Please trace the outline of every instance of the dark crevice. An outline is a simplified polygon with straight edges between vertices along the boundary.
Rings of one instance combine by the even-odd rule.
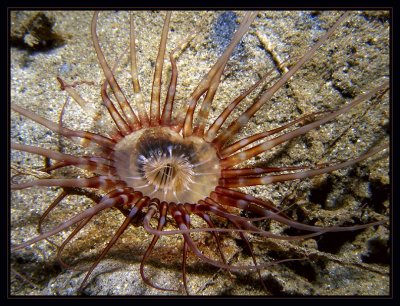
[[[324,209],[330,210],[334,210],[339,208],[341,207],[341,203],[340,199],[336,198],[332,201],[328,201],[328,198],[331,193],[334,189],[335,184],[334,180],[330,175],[324,182],[315,187],[311,189],[310,194],[310,202],[320,205]]]
[[[240,239],[237,239],[235,240],[237,245],[242,249],[242,253],[245,254],[245,255],[250,257],[252,253],[250,248],[248,244],[244,240]]]
[[[317,274],[315,270],[315,267],[310,262],[304,261],[290,261],[283,264],[295,273],[300,276],[307,279],[310,282],[314,282],[317,278]]]
[[[385,207],[384,203],[389,200],[390,196],[390,185],[383,184],[379,181],[374,181],[370,183],[371,198],[370,199],[366,199],[366,202],[367,206],[373,208],[373,210],[377,212],[377,213],[384,214],[387,209],[387,207]]]
[[[370,22],[377,21],[384,23],[388,22],[390,19],[390,11],[386,10],[387,11],[367,11],[362,13],[361,16],[363,16],[366,20]]]
[[[271,292],[273,296],[283,296],[283,287],[280,283],[280,282],[276,280],[273,276],[269,274],[268,276],[263,279],[265,280],[263,280],[267,289]]]
[[[54,277],[58,275],[62,272],[62,268],[58,261],[54,261],[43,263],[38,266],[36,261],[28,260],[20,257],[12,258],[12,263],[11,267],[18,273],[25,277],[31,282],[40,286],[46,286],[48,282],[49,278]]]
[[[388,240],[377,237],[372,239],[368,241],[368,251],[365,253],[361,255],[361,258],[364,263],[371,263],[384,264],[388,265],[390,262],[390,251],[388,245]]]
[[[324,252],[333,254],[337,254],[345,243],[354,241],[355,237],[363,230],[359,230],[355,231],[349,231],[337,233],[326,233],[318,238],[317,240],[318,250]]]
[[[354,93],[349,91],[349,90],[344,87],[340,86],[339,83],[338,83],[334,81],[332,84],[333,89],[334,89],[339,92],[341,96],[345,99],[353,99],[355,97]]]

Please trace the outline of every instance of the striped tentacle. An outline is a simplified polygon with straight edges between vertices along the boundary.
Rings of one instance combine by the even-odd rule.
[[[81,96],[74,88],[74,87],[66,83],[59,77],[57,77],[57,79],[60,84],[61,90],[65,90],[81,108],[85,113],[92,117],[93,120],[95,121],[99,119],[100,115],[93,106],[93,105],[88,102],[84,99]]]
[[[252,92],[263,82],[274,72],[274,69],[271,69],[261,78],[254,84],[242,93],[228,105],[218,117],[212,124],[206,133],[204,139],[208,142],[212,142],[217,134],[221,127],[235,108],[236,108],[238,104]]]
[[[199,121],[198,125],[194,127],[193,133],[194,135],[199,137],[203,137],[205,127],[208,117],[211,106],[217,90],[219,86],[222,73],[225,66],[222,66],[216,73],[214,77],[211,82],[210,86],[204,99],[201,106],[198,116],[198,121]]]
[[[115,167],[112,165],[112,161],[104,158],[94,157],[78,157],[42,148],[21,144],[11,143],[11,148],[17,150],[31,153],[40,155],[63,162],[63,166],[72,165],[76,166],[82,169],[88,170],[92,172],[104,175],[115,175],[116,171]]]
[[[258,264],[252,248],[244,232],[239,232],[242,241],[244,241],[248,248],[250,252],[252,259],[253,263],[255,267],[260,280],[261,280],[262,286],[266,289],[265,285],[262,279],[260,267],[259,269]],[[229,219],[229,221],[238,229],[239,229],[243,228],[243,224],[244,223],[239,220],[235,220],[234,218]],[[205,202],[212,205],[218,205],[219,203],[215,201],[211,198],[207,198],[206,197]]]
[[[186,210],[183,205],[178,205],[174,203],[169,203],[169,211],[175,221],[177,225],[180,230],[185,230],[190,228],[190,215]],[[189,293],[187,285],[186,272],[186,264],[187,254],[189,247],[193,251],[194,248],[198,253],[202,253],[200,252],[190,236],[190,234],[185,233],[181,235],[183,235],[184,241],[183,249],[182,270],[182,274],[184,287],[187,294]],[[212,260],[202,255],[207,259],[206,262]]]
[[[241,101],[245,98],[252,92],[272,74],[275,70],[274,68],[269,70],[266,74],[255,83],[242,93],[227,106],[218,117],[212,124],[206,133],[204,139],[208,142],[212,142],[215,138],[219,131],[221,127],[225,122],[229,116],[235,109]],[[286,67],[290,60],[288,59],[281,64],[281,68],[286,68]],[[279,77],[275,77],[268,81],[270,82]],[[220,146],[216,146],[216,148],[220,148]],[[222,146],[222,142],[220,145]]]
[[[115,145],[115,141],[106,137],[85,131],[77,131],[66,128],[59,125],[51,121],[37,115],[32,112],[21,107],[15,104],[11,104],[11,109],[32,120],[59,134],[68,138],[72,140],[76,140],[78,138],[83,138],[78,142],[83,145],[87,145],[88,141],[100,145],[107,150],[112,151]]]
[[[188,250],[188,245],[186,241],[184,241],[183,249],[182,254],[182,279],[184,286],[186,294],[190,295],[189,294],[189,292],[187,284],[186,270],[186,266]],[[189,230],[190,226],[190,215],[184,207],[183,205],[179,205],[178,207],[177,205],[177,210],[182,214],[184,223]]]
[[[62,245],[58,248],[57,253],[57,259],[62,266],[66,269],[78,271],[83,271],[87,269],[83,268],[84,269],[73,267],[65,263],[62,258],[62,253],[64,250],[66,246],[80,231],[85,225],[87,225],[94,215],[92,215],[87,218],[82,220],[67,238],[63,241]]]
[[[258,176],[262,174],[269,173],[288,171],[301,170],[312,168],[322,168],[329,164],[333,163],[332,162],[330,163],[326,163],[318,164],[314,166],[300,166],[278,167],[270,167],[262,168],[258,167],[254,168],[227,169],[223,169],[221,172],[221,177],[224,178],[240,177],[253,176]]]
[[[95,215],[91,215],[84,219],[82,220],[71,233],[63,242],[58,248],[57,253],[57,259],[62,266],[67,269],[71,270],[80,271],[84,271],[88,269],[86,268],[79,268],[71,266],[65,263],[62,258],[62,253],[64,250],[66,246],[80,231],[84,226],[86,226]],[[114,197],[118,194],[120,195],[125,192],[133,192],[133,189],[129,188],[125,188],[124,192],[116,192],[115,190],[111,193],[105,196],[108,197],[111,195],[114,195]],[[101,200],[97,201],[96,200],[96,204],[99,204]],[[67,194],[64,190],[63,193]]]
[[[299,123],[303,124],[309,120],[314,118],[315,116],[332,112],[333,111],[322,111],[320,112],[315,112],[299,118],[284,125],[280,127],[267,131],[255,134],[237,141],[222,149],[219,153],[222,158],[226,157],[236,152],[242,148],[256,141],[275,134],[280,132],[290,127]]]
[[[311,234],[292,236],[287,236],[275,235],[269,232],[264,231],[255,226],[250,223],[251,219],[245,218],[231,214],[224,209],[222,205],[226,205],[236,207],[240,209],[246,208],[237,204],[245,202],[235,202],[237,199],[228,197],[222,198],[220,194],[216,199],[206,198],[205,201],[201,200],[194,206],[194,212],[212,213],[230,221],[233,220],[241,227],[234,229],[214,229],[210,228],[188,229],[185,223],[181,212],[171,213],[180,230],[168,231],[157,231],[150,226],[149,220],[144,220],[143,225],[147,232],[156,235],[171,235],[180,234],[184,236],[185,241],[192,252],[200,259],[214,266],[232,271],[250,270],[254,270],[266,268],[276,264],[296,260],[303,260],[301,259],[291,259],[255,265],[239,266],[234,266],[213,260],[203,255],[191,238],[189,234],[192,232],[204,232],[208,231],[213,232],[248,232],[258,234],[264,237],[292,241],[318,236],[328,231],[336,232],[337,231],[345,231],[362,229],[367,227],[384,223],[386,221],[380,221],[364,225],[348,227],[347,228],[339,227],[319,228],[296,223],[276,213],[269,212],[268,210],[262,209],[263,219],[273,219],[285,224],[295,227],[299,224],[299,229],[312,231]],[[244,203],[249,207],[253,208],[252,203]],[[260,209],[260,207],[253,204],[255,208]],[[261,212],[255,210],[256,214]]]
[[[81,96],[74,88],[76,83],[72,84],[68,84],[63,80],[59,77],[57,79],[60,84],[61,90],[65,90],[68,94],[81,108],[85,113],[89,115],[96,124],[99,124],[101,121],[101,115],[99,111],[95,109],[95,107],[84,99]],[[114,141],[119,141],[123,137],[119,130],[116,127],[112,126],[112,130],[108,133]],[[67,101],[63,105],[60,117],[59,124],[61,126],[63,125],[62,120],[65,109]],[[84,82],[87,83],[89,82]]]
[[[130,36],[131,70],[133,90],[135,94],[135,100],[138,112],[138,114],[142,127],[148,127],[150,123],[145,107],[143,95],[142,93],[138,76],[137,61],[135,41],[134,23],[132,14],[130,14]]]
[[[101,90],[101,94],[103,103],[106,107],[116,126],[112,126],[113,130],[111,133],[116,136],[117,136],[117,140],[123,139],[123,135],[127,135],[131,133],[132,129],[119,113],[115,107],[114,103],[109,97],[107,92],[109,83],[107,79],[105,79],[102,85]],[[122,59],[123,55],[127,53],[127,48],[118,56],[115,61],[111,71],[113,75]]]
[[[316,169],[299,172],[286,174],[273,175],[269,175],[257,177],[241,177],[221,178],[219,181],[220,186],[231,188],[248,186],[263,185],[292,180],[302,179],[307,178],[326,173],[351,166],[370,157],[371,156],[389,147],[385,144],[376,147],[356,158],[340,163]]]
[[[144,223],[150,223],[150,221],[158,210],[160,215],[158,221],[157,230],[162,231],[166,223],[166,218],[168,210],[168,202],[162,202],[158,205],[150,204],[149,209],[144,218]],[[144,267],[145,263],[150,256],[156,244],[160,237],[159,235],[154,235],[152,240],[150,244],[147,248],[145,253],[142,258],[140,265],[140,273],[143,281],[148,285],[156,289],[167,291],[179,291],[175,289],[171,289],[160,287],[152,283],[146,276],[144,272]]]
[[[31,181],[25,183],[15,184],[11,184],[11,190],[19,190],[31,187],[39,186],[54,187],[78,187],[97,188],[103,190],[110,190],[111,188],[124,187],[126,186],[126,182],[115,177],[109,176],[94,176],[96,177],[84,178],[62,179],[43,179]]]
[[[209,215],[201,211],[198,211],[194,210],[194,213],[206,222],[210,229],[211,228],[216,228]],[[222,250],[221,241],[220,241],[218,233],[214,232],[210,233],[212,234],[216,242],[218,251],[221,257],[221,258],[226,265],[227,262],[226,258]]]
[[[175,223],[179,225],[179,230],[161,231],[152,228],[148,219],[143,221],[143,226],[147,232],[156,235],[172,235],[181,234],[187,243],[190,250],[200,259],[214,266],[232,271],[252,270],[263,269],[276,264],[296,260],[298,259],[290,259],[257,265],[257,267],[250,265],[234,266],[214,260],[203,255],[191,238],[189,233],[194,232],[238,232],[246,232],[257,233],[268,237],[280,239],[281,237],[285,240],[297,240],[320,235],[320,233],[314,233],[306,235],[293,237],[281,236],[277,236],[271,237],[270,233],[262,231],[255,226],[251,229],[228,229],[210,228],[188,229],[183,221],[182,213],[178,212],[170,215],[175,219]],[[239,219],[243,219],[244,222],[250,221],[245,218],[218,211],[218,208],[222,206],[218,204],[217,208],[213,211],[210,208],[212,205],[201,200],[196,205],[196,211],[209,213],[210,212],[221,212],[220,216],[224,218],[231,217]],[[208,198],[207,199],[212,200]]]
[[[98,13],[100,12],[95,12],[92,20],[91,27],[91,32],[93,44],[97,55],[98,60],[103,71],[107,81],[110,85],[115,97],[118,102],[124,116],[129,126],[133,130],[138,130],[141,126],[140,122],[135,114],[132,109],[123,92],[117,82],[109,66],[101,49],[96,29],[97,25]],[[103,93],[104,84],[103,83],[102,92],[103,101],[106,100],[105,103],[111,102],[106,93]]]
[[[42,171],[48,173],[57,169],[59,169],[69,165],[68,163],[63,161],[58,161],[60,162],[55,162],[55,163],[51,165],[40,169],[40,171]]]
[[[243,242],[244,241],[245,242],[247,247],[250,252],[251,258],[256,269],[258,275],[259,281],[260,279],[261,284],[266,291],[267,289],[267,287],[266,287],[261,275],[261,270],[258,266],[257,260],[252,247],[251,246],[249,241],[245,235],[247,233],[239,232],[239,235]],[[240,223],[236,221],[233,219],[234,220],[230,220],[235,226],[235,227],[239,229],[242,228]],[[205,200],[208,201],[206,200],[212,201],[211,197]],[[216,204],[219,204],[215,202],[213,202]]]
[[[118,138],[119,139],[120,139],[125,136],[129,135],[132,131],[127,122],[125,121],[116,108],[114,104],[108,95],[107,90],[108,82],[109,81],[105,80],[102,85],[101,88],[101,95],[104,106],[106,107],[109,113],[115,124],[116,125],[112,128],[115,129],[114,135],[123,135]]]
[[[316,235],[315,233],[302,236],[285,236],[274,234],[270,232],[265,231],[253,225],[248,218],[242,217],[229,213],[222,205],[229,206],[239,208],[243,210],[246,208],[240,207],[240,203],[248,203],[244,200],[240,200],[223,195],[215,193],[211,193],[210,197],[206,197],[204,201],[202,200],[198,202],[198,210],[208,211],[218,216],[226,219],[230,221],[236,228],[231,230],[234,232],[244,232],[240,230],[250,231],[249,232],[262,235],[263,237],[286,240],[297,240],[302,239],[307,237],[311,237]],[[269,215],[264,215],[265,219],[269,219]],[[264,209],[264,211],[269,211]]]
[[[254,213],[260,216],[264,216],[268,219],[273,220],[300,230],[315,232],[315,234],[304,235],[300,236],[287,236],[290,238],[303,237],[301,238],[309,237],[313,236],[328,232],[351,231],[362,229],[375,225],[379,225],[384,223],[387,221],[381,221],[373,222],[368,224],[342,227],[344,226],[337,226],[325,227],[313,226],[301,223],[299,223],[277,213],[269,211],[255,204],[248,200],[238,199],[234,197],[229,196],[216,193],[210,195],[212,199],[216,202],[220,203],[227,206],[231,206],[245,211],[249,211]],[[259,234],[262,234],[264,237],[263,230],[259,229]]]
[[[175,57],[177,53],[182,51],[187,45],[196,35],[198,31],[194,31],[186,37],[183,41],[179,43],[175,49],[170,52],[169,57],[171,65],[171,75],[167,93],[162,114],[161,119],[161,125],[167,126],[171,124],[172,114],[174,105],[174,101],[176,90],[178,72]],[[178,132],[183,127],[183,121],[179,123],[176,123],[172,128]]]
[[[174,100],[176,91],[177,80],[178,74],[177,68],[176,61],[174,57],[175,55],[176,49],[174,49],[170,54],[169,56],[171,65],[171,75],[166,98],[161,118],[161,125],[166,126],[170,124],[172,116]]]
[[[160,96],[162,76],[162,72],[166,47],[167,40],[171,15],[170,10],[166,15],[163,28],[157,57],[155,66],[155,70],[153,80],[151,97],[150,112],[150,120],[151,126],[158,126],[160,123]]]
[[[272,86],[257,100],[242,114],[235,120],[234,120],[224,132],[217,136],[213,141],[214,144],[220,147],[225,143],[233,136],[243,127],[244,127],[255,114],[288,80],[311,58],[320,46],[324,44],[327,40],[347,17],[350,12],[345,12],[327,32],[313,45],[311,49],[306,52],[303,57],[299,60]]]
[[[64,189],[60,194],[51,204],[41,216],[38,222],[38,230],[39,234],[41,234],[43,233],[42,229],[42,225],[44,221],[50,212],[65,198],[68,194]],[[56,246],[58,246],[53,242],[46,238],[47,241],[52,244]]]
[[[215,192],[220,194],[229,196],[237,199],[241,199],[245,200],[250,201],[259,205],[268,210],[278,213],[280,213],[280,209],[274,205],[271,201],[267,200],[262,200],[248,194],[246,194],[242,192],[230,189],[219,186],[215,187]]]
[[[50,172],[60,168],[62,168],[69,165],[69,163],[64,161],[59,161],[47,167],[40,169],[40,171],[49,173]],[[83,156],[83,158],[90,158],[94,161],[97,161],[97,157],[89,156]],[[99,158],[100,161],[104,160],[104,158],[100,157],[99,156],[100,160]],[[106,160],[108,160],[107,158]]]
[[[82,291],[88,279],[93,271],[108,252],[111,248],[117,241],[129,225],[138,212],[149,203],[150,199],[147,197],[142,197],[142,194],[138,192],[132,193],[124,194],[123,201],[119,201],[118,205],[121,206],[127,205],[132,207],[130,212],[116,232],[107,245],[103,250],[100,255],[92,265],[85,276],[78,290],[78,291]],[[120,197],[122,198],[122,194]]]
[[[219,80],[219,72],[222,68],[222,72],[234,48],[238,44],[242,37],[248,30],[251,24],[256,17],[256,13],[252,12],[253,13],[246,13],[244,19],[235,34],[230,44],[222,55],[215,64],[206,75],[191,95],[188,102],[188,107],[184,121],[183,132],[184,137],[188,137],[192,135],[193,129],[193,117],[195,108],[199,99],[206,91],[210,89],[211,84],[218,81],[215,77],[217,76]],[[182,121],[178,116],[178,122]],[[209,106],[205,105],[203,106],[206,108]]]
[[[129,135],[132,131],[132,129],[120,114],[109,97],[107,91],[108,82],[109,81],[105,80],[102,85],[101,88],[101,96],[104,104],[118,129],[124,136]]]
[[[29,240],[21,244],[11,247],[11,251],[22,249],[30,245],[54,235],[83,220],[91,216],[95,215],[104,209],[112,207],[126,200],[126,194],[130,195],[133,191],[132,188],[123,188],[119,189],[116,189],[112,191],[105,195],[99,203],[93,207],[89,208],[70,219],[64,222],[57,227],[32,239]]]
[[[388,80],[381,85],[371,90],[367,93],[356,98],[352,101],[343,107],[335,111],[334,111],[320,119],[296,129],[292,131],[272,139],[266,141],[254,147],[238,153],[232,155],[226,158],[222,159],[220,163],[222,168],[230,168],[238,164],[262,153],[284,142],[304,134],[311,130],[316,128],[323,124],[332,120],[338,116],[349,111],[350,109],[367,100],[371,98],[380,91],[386,89],[389,84]]]

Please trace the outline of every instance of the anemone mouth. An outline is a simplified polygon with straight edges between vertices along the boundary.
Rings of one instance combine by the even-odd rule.
[[[194,175],[193,166],[185,157],[181,159],[172,155],[166,156],[156,156],[152,159],[147,159],[142,161],[143,167],[143,176],[147,179],[148,183],[154,186],[155,190],[162,190],[166,193],[171,192],[181,192],[192,179]]]
[[[208,196],[218,185],[221,170],[218,156],[215,149],[201,138],[194,136],[184,138],[179,134],[165,127],[143,129],[129,135],[120,140],[116,147],[113,158],[118,175],[129,186],[151,198],[156,198],[167,202],[194,203]]]

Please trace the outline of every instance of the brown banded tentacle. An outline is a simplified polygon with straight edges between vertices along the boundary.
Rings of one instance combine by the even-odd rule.
[[[109,97],[107,93],[107,88],[108,82],[109,81],[105,80],[102,85],[101,88],[101,96],[104,104],[118,129],[124,136],[129,135],[132,131],[131,127],[128,124],[125,120],[119,113],[112,101]]]
[[[252,246],[251,246],[249,241],[245,235],[245,233],[240,232],[239,234],[242,240],[245,241],[246,244],[248,249],[249,249],[254,265],[256,268],[257,273],[260,281],[263,288],[267,291],[267,288],[263,280],[261,273],[261,268],[259,268]]]
[[[150,112],[150,122],[151,126],[158,126],[160,123],[160,93],[161,89],[162,73],[166,48],[167,39],[169,30],[169,25],[171,16],[171,12],[169,10],[166,15],[162,32],[161,40],[160,41],[158,53],[155,66],[155,70],[153,80],[151,97]]]
[[[274,70],[275,69],[271,69],[261,78],[242,93],[236,98],[227,106],[213,123],[207,131],[204,138],[208,142],[212,142],[217,134],[221,127],[235,108],[237,107],[237,105],[253,91],[263,82],[267,79],[267,77],[271,75]]]
[[[242,199],[238,199],[234,197],[223,195],[216,193],[212,193],[210,196],[213,201],[223,204],[227,206],[231,206],[242,210],[252,212],[256,214],[278,222],[292,227],[301,230],[318,233],[317,236],[327,232],[352,231],[362,229],[369,227],[373,225],[379,225],[385,223],[385,221],[381,221],[373,222],[368,224],[344,227],[340,226],[321,227],[304,224],[294,221],[283,215],[278,212],[269,211],[255,204],[248,200]],[[263,234],[264,230],[260,230],[259,234]],[[290,236],[293,237],[305,237],[303,236]]]
[[[189,214],[184,210],[183,205],[179,205],[175,203],[170,203],[168,208],[170,213],[174,219],[179,229],[183,228],[185,229],[189,229],[190,227],[190,219]],[[183,234],[184,242],[183,241],[182,262],[182,277],[185,290],[186,294],[189,294],[188,287],[187,288],[186,269],[186,262],[188,250],[188,244],[187,239],[191,240],[190,234]]]
[[[165,126],[170,125],[172,118],[172,114],[174,105],[174,101],[176,90],[178,72],[175,57],[178,52],[182,51],[185,47],[195,36],[197,32],[194,31],[186,37],[182,42],[178,43],[177,47],[170,52],[169,57],[171,65],[171,75],[164,106],[161,117],[161,125]],[[176,126],[183,126],[183,122],[177,123],[176,122]]]
[[[154,216],[158,210],[160,215],[159,214],[157,229],[158,231],[162,231],[166,223],[166,218],[168,210],[168,202],[162,202],[157,205],[149,205],[149,209],[144,218],[144,222],[149,223],[153,216]],[[140,273],[143,281],[148,285],[156,289],[167,291],[179,291],[175,289],[170,289],[161,287],[152,283],[146,276],[144,272],[144,266],[158,240],[161,237],[158,235],[153,235],[153,239],[147,248],[142,258],[140,265]]]
[[[143,226],[146,231],[151,234],[160,236],[171,235],[180,235],[198,232],[204,233],[207,232],[230,233],[241,233],[239,232],[257,234],[264,237],[292,241],[304,239],[317,236],[322,234],[326,231],[315,232],[310,234],[298,236],[283,236],[273,235],[256,227],[251,225],[249,222],[270,219],[266,216],[258,218],[246,218],[231,214],[225,210],[220,208],[221,204],[207,197],[206,202],[202,200],[198,201],[196,209],[201,212],[212,213],[229,221],[233,218],[234,219],[244,224],[244,227],[240,228],[211,228],[207,227],[187,229],[184,224],[178,230],[166,230],[160,231],[156,229],[152,228],[148,219],[144,219]],[[382,224],[386,221],[371,223],[362,227],[365,228],[369,226]],[[353,230],[359,229],[358,227]],[[178,221],[177,224],[181,224]]]
[[[43,233],[42,228],[42,224],[50,212],[65,198],[68,194],[64,189],[59,195],[51,204],[41,216],[38,222],[38,230],[39,234],[42,234]],[[46,241],[56,246],[59,246],[47,238],[46,237]]]
[[[46,172],[48,173],[57,169],[62,168],[69,165],[67,162],[61,161],[59,161],[47,167],[40,169],[41,171]]]
[[[11,105],[11,109],[32,120],[61,135],[73,140],[77,138],[82,138],[87,141],[87,140],[94,143],[100,145],[106,149],[112,151],[115,145],[115,141],[106,137],[96,134],[90,132],[77,130],[77,131],[73,130],[63,127],[58,124],[54,122],[39,116],[30,111],[19,106],[13,103]],[[79,142],[82,144],[82,141]]]
[[[164,106],[161,117],[161,125],[165,126],[170,124],[171,122],[174,102],[176,90],[178,72],[175,58],[173,57],[176,49],[171,52],[169,56],[171,65],[171,75]]]
[[[184,240],[183,246],[182,257],[182,279],[184,286],[186,294],[189,295],[189,289],[188,291],[186,272],[186,267],[188,251],[188,245],[186,241]],[[180,211],[183,217],[183,221],[186,227],[189,229],[191,224],[190,221],[190,215],[186,210],[184,205],[178,205],[177,207],[178,211]]]
[[[237,141],[230,145],[223,148],[219,153],[222,158],[224,158],[236,152],[242,148],[256,141],[269,136],[273,135],[282,131],[290,127],[299,123],[302,125],[309,120],[313,118],[318,115],[334,112],[332,111],[321,111],[319,112],[315,112],[301,117],[295,120],[291,121],[284,125],[274,129],[259,133],[246,137]]]
[[[95,215],[93,214],[84,219],[78,223],[76,227],[58,248],[57,253],[57,259],[59,262],[64,268],[79,271],[84,271],[88,269],[89,268],[79,268],[73,267],[69,265],[64,262],[61,256],[63,251],[66,246],[74,237]],[[121,194],[123,192],[119,191],[119,192],[114,191],[109,193],[102,199],[105,199],[113,195]],[[93,200],[96,202],[96,205],[100,203],[101,199],[97,200]],[[123,191],[130,191],[130,189],[126,189]],[[67,194],[65,190],[63,192]]]
[[[219,145],[223,144],[239,131],[243,127],[245,126],[254,115],[287,81],[302,67],[327,40],[348,16],[350,12],[345,12],[335,23],[294,65],[273,85],[243,113],[235,120],[230,124],[228,128],[214,139],[213,143]]]
[[[387,221],[378,221],[367,224],[345,227],[337,226],[325,227],[313,226],[299,223],[277,213],[268,211],[246,200],[240,200],[214,193],[210,198],[206,197],[205,202],[210,205],[210,211],[221,217],[225,218],[235,224],[238,229],[238,233],[247,231],[269,238],[285,240],[291,241],[309,238],[321,235],[327,232],[352,231],[366,228],[375,225],[379,225],[384,223]],[[288,236],[279,235],[270,233],[259,228],[250,223],[250,219],[245,218],[234,215],[231,214],[224,209],[216,205],[217,203],[241,209],[242,210],[253,212],[268,219],[273,220],[300,230],[311,232],[311,234]],[[206,209],[206,207],[202,207],[202,209]]]
[[[325,232],[323,229],[319,228],[319,232],[314,229],[314,233],[304,235],[294,236],[286,236],[274,234],[263,230],[257,227],[252,224],[250,219],[231,214],[221,205],[224,205],[239,208],[239,203],[247,202],[242,200],[238,200],[226,196],[222,196],[214,193],[208,197],[203,200],[199,201],[199,209],[208,211],[218,216],[226,219],[236,226],[231,232],[237,232],[239,233],[247,231],[251,233],[258,234],[264,237],[292,241],[307,238],[313,237],[321,234]],[[264,218],[269,219],[269,215],[265,215]]]
[[[209,227],[210,228],[216,228],[209,215],[202,211],[196,211],[195,207],[194,209],[194,213],[205,221]],[[216,242],[218,251],[224,263],[226,264],[227,262],[226,258],[222,250],[221,242],[220,240],[219,233],[213,232],[211,232]],[[195,203],[194,208],[196,205]]]
[[[186,261],[187,263],[188,245],[187,243],[184,239],[182,254],[182,279],[184,286],[185,291],[188,296],[189,294],[189,292],[187,284],[186,267],[187,266]]]
[[[84,178],[60,179],[41,179],[18,184],[11,184],[11,190],[19,190],[31,187],[40,186],[44,186],[49,187],[53,186],[60,187],[79,187],[96,188],[104,190],[110,190],[111,188],[124,187],[126,186],[126,182],[115,177],[109,176],[94,176],[96,177]]]
[[[254,168],[227,169],[223,169],[221,172],[221,177],[224,178],[238,177],[255,176],[260,176],[261,174],[278,172],[298,170],[301,170],[313,168],[322,168],[331,163],[321,163],[323,164],[319,164],[312,166],[300,166],[278,167],[268,167],[262,168],[258,167]]]
[[[133,130],[138,130],[141,126],[140,122],[131,107],[123,92],[117,82],[109,66],[101,49],[96,29],[97,25],[98,13],[100,12],[95,12],[92,19],[91,28],[91,32],[93,44],[96,52],[99,63],[103,71],[107,81],[110,85],[116,99],[129,126]],[[102,91],[102,97],[103,95],[103,89]]]
[[[221,178],[219,181],[220,186],[231,188],[239,187],[260,185],[264,185],[291,180],[302,179],[311,177],[334,171],[340,169],[351,166],[370,157],[371,156],[389,147],[385,144],[373,148],[369,151],[353,159],[347,161],[324,167],[300,172],[286,174],[274,175],[269,175],[253,178],[255,177],[251,177]]]
[[[63,242],[57,251],[57,259],[58,261],[64,268],[79,271],[84,271],[88,269],[86,268],[79,268],[73,267],[69,265],[64,262],[61,256],[66,246],[87,223],[92,219],[94,215],[92,215],[87,218],[82,220],[72,232]]]
[[[224,69],[223,65],[216,73],[214,77],[211,81],[211,83],[205,97],[203,101],[198,115],[198,119],[199,123],[195,127],[193,133],[195,136],[199,137],[203,137],[206,123],[213,100],[220,83],[220,79]]]
[[[258,266],[258,264],[252,247],[249,241],[243,232],[239,232],[240,238],[241,236],[242,241],[244,241],[249,251],[252,258],[253,263],[255,267],[260,281],[264,290],[268,290],[267,289],[261,275],[261,270]]]
[[[81,95],[75,90],[73,86],[67,84],[59,77],[57,77],[58,82],[60,83],[61,89],[66,91],[73,99],[87,114],[91,116],[93,120],[98,120],[100,116],[100,115],[91,104],[81,97]]]
[[[272,68],[262,77],[258,81],[252,85],[231,102],[222,112],[218,117],[211,125],[206,134],[204,138],[207,142],[213,142],[214,139],[222,126],[241,101],[245,98],[252,92],[272,74],[276,69]],[[284,67],[289,63],[289,58],[280,65]],[[214,145],[219,149],[223,144],[215,142]],[[279,77],[275,77],[268,81],[270,82]]]
[[[357,97],[352,101],[341,108],[337,110],[330,113],[322,118],[298,128],[292,131],[282,135],[266,141],[254,147],[238,153],[232,155],[226,158],[221,159],[220,163],[222,168],[229,168],[260,154],[284,142],[304,134],[317,127],[332,120],[341,114],[345,113],[359,104],[371,98],[380,91],[386,89],[389,84],[388,80],[379,86],[371,90],[367,93]]]
[[[153,250],[155,245],[159,239],[160,237],[156,235],[154,235],[143,256],[140,265],[140,269],[141,277],[145,284],[146,284],[151,287],[159,290],[170,291],[179,291],[175,289],[164,288],[157,285],[151,282],[144,272],[144,266],[145,262],[150,255]],[[158,230],[162,230],[162,228],[158,228]]]
[[[21,244],[11,247],[11,251],[22,249],[30,245],[54,235],[83,220],[91,216],[95,215],[104,209],[112,207],[116,205],[120,202],[125,198],[120,196],[127,193],[132,193],[132,188],[118,188],[120,189],[115,189],[104,196],[100,202],[96,205],[80,213],[51,230],[25,242]]]
[[[135,38],[134,21],[132,15],[130,13],[130,51],[131,57],[130,55],[131,65],[131,71],[133,90],[135,94],[135,100],[138,111],[138,115],[143,128],[149,127],[150,123],[145,107],[143,95],[141,89],[138,75],[136,51]]]
[[[210,87],[211,83],[215,80],[214,78],[220,70],[224,68],[234,48],[238,44],[242,37],[248,30],[251,24],[255,18],[257,13],[253,12],[247,12],[243,20],[227,48],[207,74],[204,77],[191,95],[188,102],[188,106],[186,114],[184,121],[183,132],[183,137],[188,137],[192,135],[193,129],[193,117],[195,108],[199,99],[203,93],[207,91]]]
[[[219,186],[217,186],[214,191],[220,194],[230,196],[239,199],[244,199],[255,203],[263,207],[268,210],[278,213],[280,213],[281,210],[277,207],[269,200],[262,200],[248,194],[246,194],[242,192]]]
[[[40,169],[40,171],[46,172],[48,173],[57,169],[62,168],[71,164],[68,163],[63,161],[59,161],[55,163],[54,164],[44,168]],[[100,157],[87,156],[83,156],[83,158],[90,158],[90,160],[95,161],[95,162],[99,160],[100,162],[105,160],[106,162],[106,164],[110,164],[110,165],[114,163],[115,162],[106,158]]]
[[[103,102],[117,127],[112,126],[113,129],[111,133],[118,136],[120,141],[124,136],[129,134],[133,130],[126,121],[120,114],[115,107],[114,102],[110,98],[107,92],[109,83],[107,79],[105,79],[102,85],[101,89],[101,93]],[[123,56],[123,55],[127,53],[127,48],[118,56],[117,56],[111,71],[113,75],[114,74]]]
[[[116,175],[116,170],[114,166],[112,166],[112,161],[103,158],[95,157],[78,157],[71,155],[66,154],[51,150],[17,143],[11,143],[11,148],[17,150],[27,152],[44,156],[53,159],[61,161],[65,163],[63,166],[72,165],[76,166],[80,168],[104,175]]]
[[[206,256],[199,250],[197,246],[192,239],[189,234],[190,231],[185,224],[182,217],[181,213],[178,214],[176,213],[172,215],[175,220],[175,222],[179,225],[179,229],[187,244],[189,248],[197,257],[205,262],[217,267],[225,269],[231,271],[254,270],[263,269],[272,265],[288,261],[296,260],[297,259],[292,259],[268,263],[263,264],[259,264],[256,266],[252,265],[248,265],[234,266],[217,261],[210,258]],[[314,233],[309,235],[303,236],[298,236],[302,238],[293,237],[289,237],[281,236],[287,239],[284,240],[294,240],[301,239],[318,235],[320,233]],[[259,228],[256,232],[260,232]],[[236,231],[233,228],[232,231]]]
[[[128,205],[132,207],[128,215],[124,221],[110,240],[107,245],[102,251],[100,255],[96,260],[91,266],[85,276],[78,290],[78,291],[82,291],[88,279],[93,271],[108,252],[111,248],[117,241],[129,225],[138,212],[142,210],[143,207],[147,205],[150,199],[147,197],[136,197],[132,194],[126,194],[122,202],[118,203],[119,206]]]
[[[264,289],[266,289],[265,285],[262,279],[261,272],[261,271],[258,267],[257,261],[252,248],[244,232],[239,232],[238,234],[245,243],[249,250],[255,267],[260,280]],[[242,226],[243,222],[238,218],[229,218],[231,219],[227,219],[238,229],[242,229],[244,227]],[[204,202],[205,205],[205,203],[218,206],[219,203],[211,198],[207,197]],[[201,203],[200,200],[199,203]]]

